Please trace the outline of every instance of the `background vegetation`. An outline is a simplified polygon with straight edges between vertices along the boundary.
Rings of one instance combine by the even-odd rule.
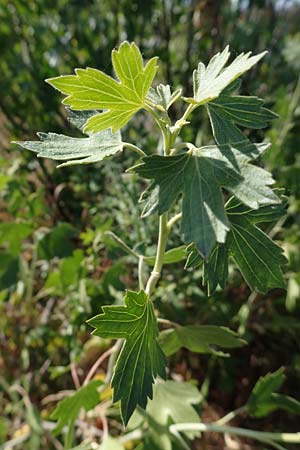
[[[73,131],[60,104],[61,96],[42,80],[53,76],[71,73],[75,67],[91,66],[110,72],[110,51],[123,40],[136,41],[146,58],[160,56],[160,70],[157,80],[169,83],[173,87],[183,86],[186,93],[191,91],[191,72],[200,60],[207,60],[228,43],[235,54],[252,49],[255,53],[268,49],[269,53],[262,63],[245,77],[241,91],[267,98],[267,105],[280,115],[266,133],[273,146],[263,161],[274,174],[278,187],[284,187],[289,200],[288,215],[269,232],[282,244],[289,259],[286,275],[287,291],[273,290],[267,295],[252,294],[232,266],[228,288],[208,298],[198,272],[182,272],[181,264],[166,269],[157,294],[159,312],[184,324],[193,323],[225,325],[237,330],[247,339],[248,347],[232,352],[234,357],[226,359],[194,355],[184,350],[171,361],[171,377],[197,383],[204,398],[201,404],[202,418],[214,419],[244,403],[259,376],[285,365],[288,381],[284,386],[285,391],[299,397],[300,369],[300,120],[300,26],[300,4],[296,1],[262,0],[146,0],[62,0],[46,1],[0,0],[0,135],[1,141],[0,178],[0,449],[11,449],[1,444],[11,438],[17,444],[14,448],[27,450],[60,449],[60,443],[46,430],[41,433],[41,421],[47,422],[62,391],[73,389],[75,369],[81,382],[96,358],[105,351],[107,344],[90,336],[90,328],[84,321],[99,312],[101,305],[121,301],[125,287],[136,287],[135,263],[120,250],[106,232],[111,226],[124,241],[138,249],[154,249],[155,221],[139,222],[142,205],[135,206],[141,187],[133,175],[124,174],[120,177],[120,166],[129,167],[128,155],[94,166],[56,170],[53,162],[40,160],[10,144],[11,140],[33,138],[35,131]],[[152,123],[139,114],[125,132],[145,150],[157,144],[157,135]],[[297,420],[287,414],[274,414],[258,424],[242,417],[236,424],[274,431],[278,428],[295,431]],[[210,140],[206,119],[200,115],[193,118],[192,137],[199,144]],[[228,448],[221,438],[211,434],[195,442],[194,449],[213,449]],[[90,432],[100,436],[105,424],[99,417],[93,419],[92,432],[83,427],[79,442]],[[256,450],[260,445],[244,441],[239,448]],[[106,369],[104,365],[98,376],[103,378]],[[144,133],[141,123],[151,134]]]

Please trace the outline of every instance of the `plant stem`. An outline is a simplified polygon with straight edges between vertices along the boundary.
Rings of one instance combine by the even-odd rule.
[[[159,280],[163,263],[169,231],[167,223],[168,223],[167,213],[165,213],[160,216],[159,221],[159,229],[158,244],[156,256],[155,263],[153,270],[148,280],[145,292],[150,296],[158,281]]]
[[[130,143],[124,143],[124,146],[134,151],[142,157],[144,157],[148,155],[141,149],[135,145]]]
[[[107,357],[114,353],[117,349],[117,345],[115,343],[115,345],[100,355],[96,361],[91,368],[86,377],[83,384],[84,385],[88,384],[96,372],[99,366],[104,362]]]
[[[167,224],[168,229],[170,232],[170,230],[174,224],[182,218],[182,213],[179,213],[177,214],[170,219]]]
[[[140,290],[144,290],[143,270],[144,262],[144,257],[142,256],[139,257],[138,270],[138,274],[139,288]]]
[[[226,426],[217,425],[216,423],[211,424],[197,423],[183,423],[179,424],[170,425],[169,429],[172,434],[175,434],[179,432],[192,431],[224,433],[251,438],[262,442],[271,441],[279,442],[300,444],[300,432],[292,433],[283,433],[261,432],[242,428]]]
[[[75,421],[73,420],[72,420],[69,425],[69,427],[67,433],[65,437],[64,449],[67,450],[71,449],[72,447],[74,436],[75,425]]]
[[[220,425],[224,425],[239,415],[247,410],[247,408],[246,406],[242,406],[242,407],[236,409],[230,412],[215,422],[215,424]]]

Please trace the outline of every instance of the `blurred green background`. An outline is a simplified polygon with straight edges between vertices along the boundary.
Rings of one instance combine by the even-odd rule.
[[[233,55],[251,50],[256,54],[266,49],[270,51],[260,64],[244,77],[242,92],[262,97],[279,116],[270,129],[254,131],[253,137],[271,140],[272,148],[264,158],[264,164],[275,176],[278,187],[284,187],[289,200],[287,217],[269,232],[284,248],[289,260],[286,274],[287,291],[274,290],[265,296],[252,294],[232,265],[229,286],[209,299],[201,282],[201,272],[184,272],[181,263],[165,268],[157,295],[160,314],[183,323],[201,323],[225,325],[237,330],[248,340],[248,347],[233,353],[233,358],[218,360],[182,352],[170,361],[173,377],[209,384],[203,414],[208,420],[242,404],[259,376],[284,365],[287,369],[286,392],[299,394],[300,372],[300,151],[300,2],[272,0],[28,0],[0,0],[0,342],[0,444],[13,438],[17,449],[31,450],[60,448],[48,430],[40,432],[39,424],[48,417],[55,404],[51,396],[62,390],[74,388],[69,366],[75,362],[80,378],[109,343],[91,339],[86,320],[100,311],[100,305],[121,301],[125,287],[136,289],[137,277],[135,262],[118,248],[105,232],[111,228],[129,245],[150,255],[155,251],[156,217],[139,220],[142,205],[136,203],[144,183],[123,171],[134,161],[126,153],[113,160],[92,166],[57,169],[52,161],[40,160],[11,144],[12,140],[35,138],[35,131],[53,131],[74,134],[61,104],[62,96],[44,82],[45,78],[73,72],[73,68],[91,66],[111,73],[110,51],[125,39],[136,42],[141,49],[145,59],[159,55],[160,65],[157,82],[169,83],[173,88],[183,87],[185,96],[191,94],[193,70],[200,60],[206,63],[212,55],[229,44]],[[124,131],[126,137],[147,151],[159,144],[157,131],[151,121],[140,112]],[[296,420],[286,414],[274,414],[258,425],[241,420],[243,426],[256,426],[266,431],[275,427],[295,431]],[[207,119],[199,114],[194,117],[186,138],[200,144],[210,141]],[[196,442],[194,448],[221,449],[223,442],[212,436],[205,444]],[[180,245],[179,233],[174,233],[171,244]],[[172,112],[175,118],[181,111],[180,103]],[[260,448],[249,443],[245,449]]]

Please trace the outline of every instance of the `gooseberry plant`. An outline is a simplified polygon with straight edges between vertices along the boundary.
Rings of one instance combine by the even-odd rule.
[[[141,197],[146,198],[143,218],[156,213],[159,223],[157,250],[154,257],[139,254],[111,232],[117,243],[138,260],[139,286],[136,291],[126,290],[123,305],[103,306],[99,314],[88,321],[95,335],[117,341],[107,353],[110,357],[106,381],[92,380],[97,367],[97,362],[80,389],[57,405],[52,417],[57,422],[55,433],[66,430],[65,449],[74,446],[73,435],[77,417],[81,410],[89,411],[99,404],[99,393],[110,383],[113,390],[113,402],[119,402],[122,420],[130,431],[118,440],[105,436],[101,449],[121,449],[127,440],[136,440],[139,449],[154,449],[190,448],[188,442],[202,432],[211,431],[251,437],[276,448],[284,448],[277,442],[300,443],[300,433],[263,432],[227,426],[228,422],[243,410],[253,417],[261,417],[278,408],[300,413],[300,404],[293,398],[276,393],[284,381],[283,369],[266,375],[258,381],[246,405],[238,411],[233,411],[215,423],[202,423],[194,406],[201,401],[201,395],[194,385],[167,380],[167,357],[184,347],[193,352],[224,355],[221,350],[242,346],[245,342],[229,328],[194,324],[185,326],[157,317],[153,297],[164,264],[186,260],[185,269],[202,268],[203,280],[210,295],[227,284],[229,260],[233,261],[252,290],[264,293],[270,288],[285,287],[282,269],[286,261],[282,250],[260,227],[260,223],[275,222],[285,214],[285,205],[281,191],[271,189],[274,182],[271,174],[255,163],[269,147],[268,143],[253,143],[240,128],[263,129],[276,115],[264,107],[264,101],[254,96],[239,95],[240,77],[262,59],[266,52],[253,56],[249,53],[239,55],[229,64],[229,48],[215,55],[206,67],[201,61],[193,74],[193,96],[183,97],[181,88],[172,92],[170,86],[161,84],[153,88],[152,84],[158,68],[158,58],[153,58],[145,65],[140,51],[134,43],[123,42],[117,50],[112,50],[112,61],[116,79],[94,68],[76,69],[75,75],[61,76],[45,80],[65,95],[63,103],[67,108],[71,123],[87,136],[79,138],[53,133],[38,133],[40,141],[26,141],[17,143],[41,157],[62,161],[59,167],[100,162],[120,153],[126,148],[136,153],[137,163],[127,170],[151,182]],[[123,142],[120,131],[141,108],[153,118],[162,135],[163,149],[148,155],[134,143]],[[181,130],[188,125],[192,113],[196,114],[203,107],[208,115],[214,142],[201,147],[182,140]],[[167,249],[168,238],[176,222],[181,222],[182,247]],[[174,122],[169,114],[172,104],[180,101],[186,104],[184,115]],[[145,265],[153,266],[148,281],[144,283]],[[159,331],[160,322],[164,329]]]

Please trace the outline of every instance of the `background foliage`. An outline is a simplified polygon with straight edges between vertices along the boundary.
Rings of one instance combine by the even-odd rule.
[[[0,0],[0,93],[0,131],[1,143],[0,176],[0,445],[9,439],[20,440],[18,448],[27,450],[60,448],[58,440],[42,430],[41,421],[48,423],[58,398],[52,395],[74,388],[71,371],[75,364],[81,381],[99,354],[105,351],[107,343],[91,336],[86,320],[99,312],[100,306],[121,301],[125,287],[136,287],[135,261],[124,254],[106,232],[111,227],[128,244],[138,250],[154,251],[155,220],[139,221],[142,206],[135,203],[142,186],[134,174],[120,174],[120,167],[128,167],[131,162],[127,153],[97,166],[86,166],[84,171],[76,167],[56,170],[53,163],[39,159],[9,144],[10,140],[34,138],[34,131],[75,132],[70,126],[60,105],[61,96],[44,82],[45,78],[71,73],[75,67],[92,66],[110,73],[110,50],[124,39],[136,41],[146,59],[156,55],[160,56],[160,71],[156,80],[167,82],[173,87],[184,86],[186,93],[191,94],[191,72],[201,58],[206,60],[228,43],[235,54],[252,49],[256,54],[268,48],[269,53],[262,63],[245,77],[241,92],[267,98],[267,104],[280,116],[266,133],[273,146],[264,158],[264,163],[274,174],[278,187],[285,187],[288,198],[288,216],[269,231],[282,245],[289,260],[286,276],[288,291],[277,289],[266,295],[252,294],[232,266],[229,287],[209,297],[201,284],[201,271],[182,273],[181,265],[166,267],[157,294],[157,304],[161,314],[187,325],[191,323],[225,325],[239,331],[248,342],[247,348],[233,350],[231,359],[217,359],[213,356],[195,355],[183,350],[171,360],[172,378],[195,382],[204,397],[201,403],[202,417],[211,420],[244,403],[259,376],[285,365],[287,378],[282,391],[295,393],[300,381],[299,327],[300,307],[300,133],[299,110],[300,7],[298,2],[269,0],[229,1],[192,0],[106,1],[46,1]],[[145,121],[141,112],[124,133],[146,150],[158,142],[152,121]],[[273,413],[257,425],[265,430],[295,430],[295,419],[287,414]],[[196,141],[197,146],[210,140],[208,123],[200,114],[194,117],[186,139]],[[83,427],[79,442],[90,433],[99,437],[105,425],[99,414],[90,418],[91,427]],[[225,445],[220,437],[210,435],[195,442],[194,448],[221,448]],[[239,425],[256,427],[256,420],[240,418]],[[261,448],[256,444],[243,442],[244,448]],[[257,137],[262,138],[261,130],[255,130]]]

